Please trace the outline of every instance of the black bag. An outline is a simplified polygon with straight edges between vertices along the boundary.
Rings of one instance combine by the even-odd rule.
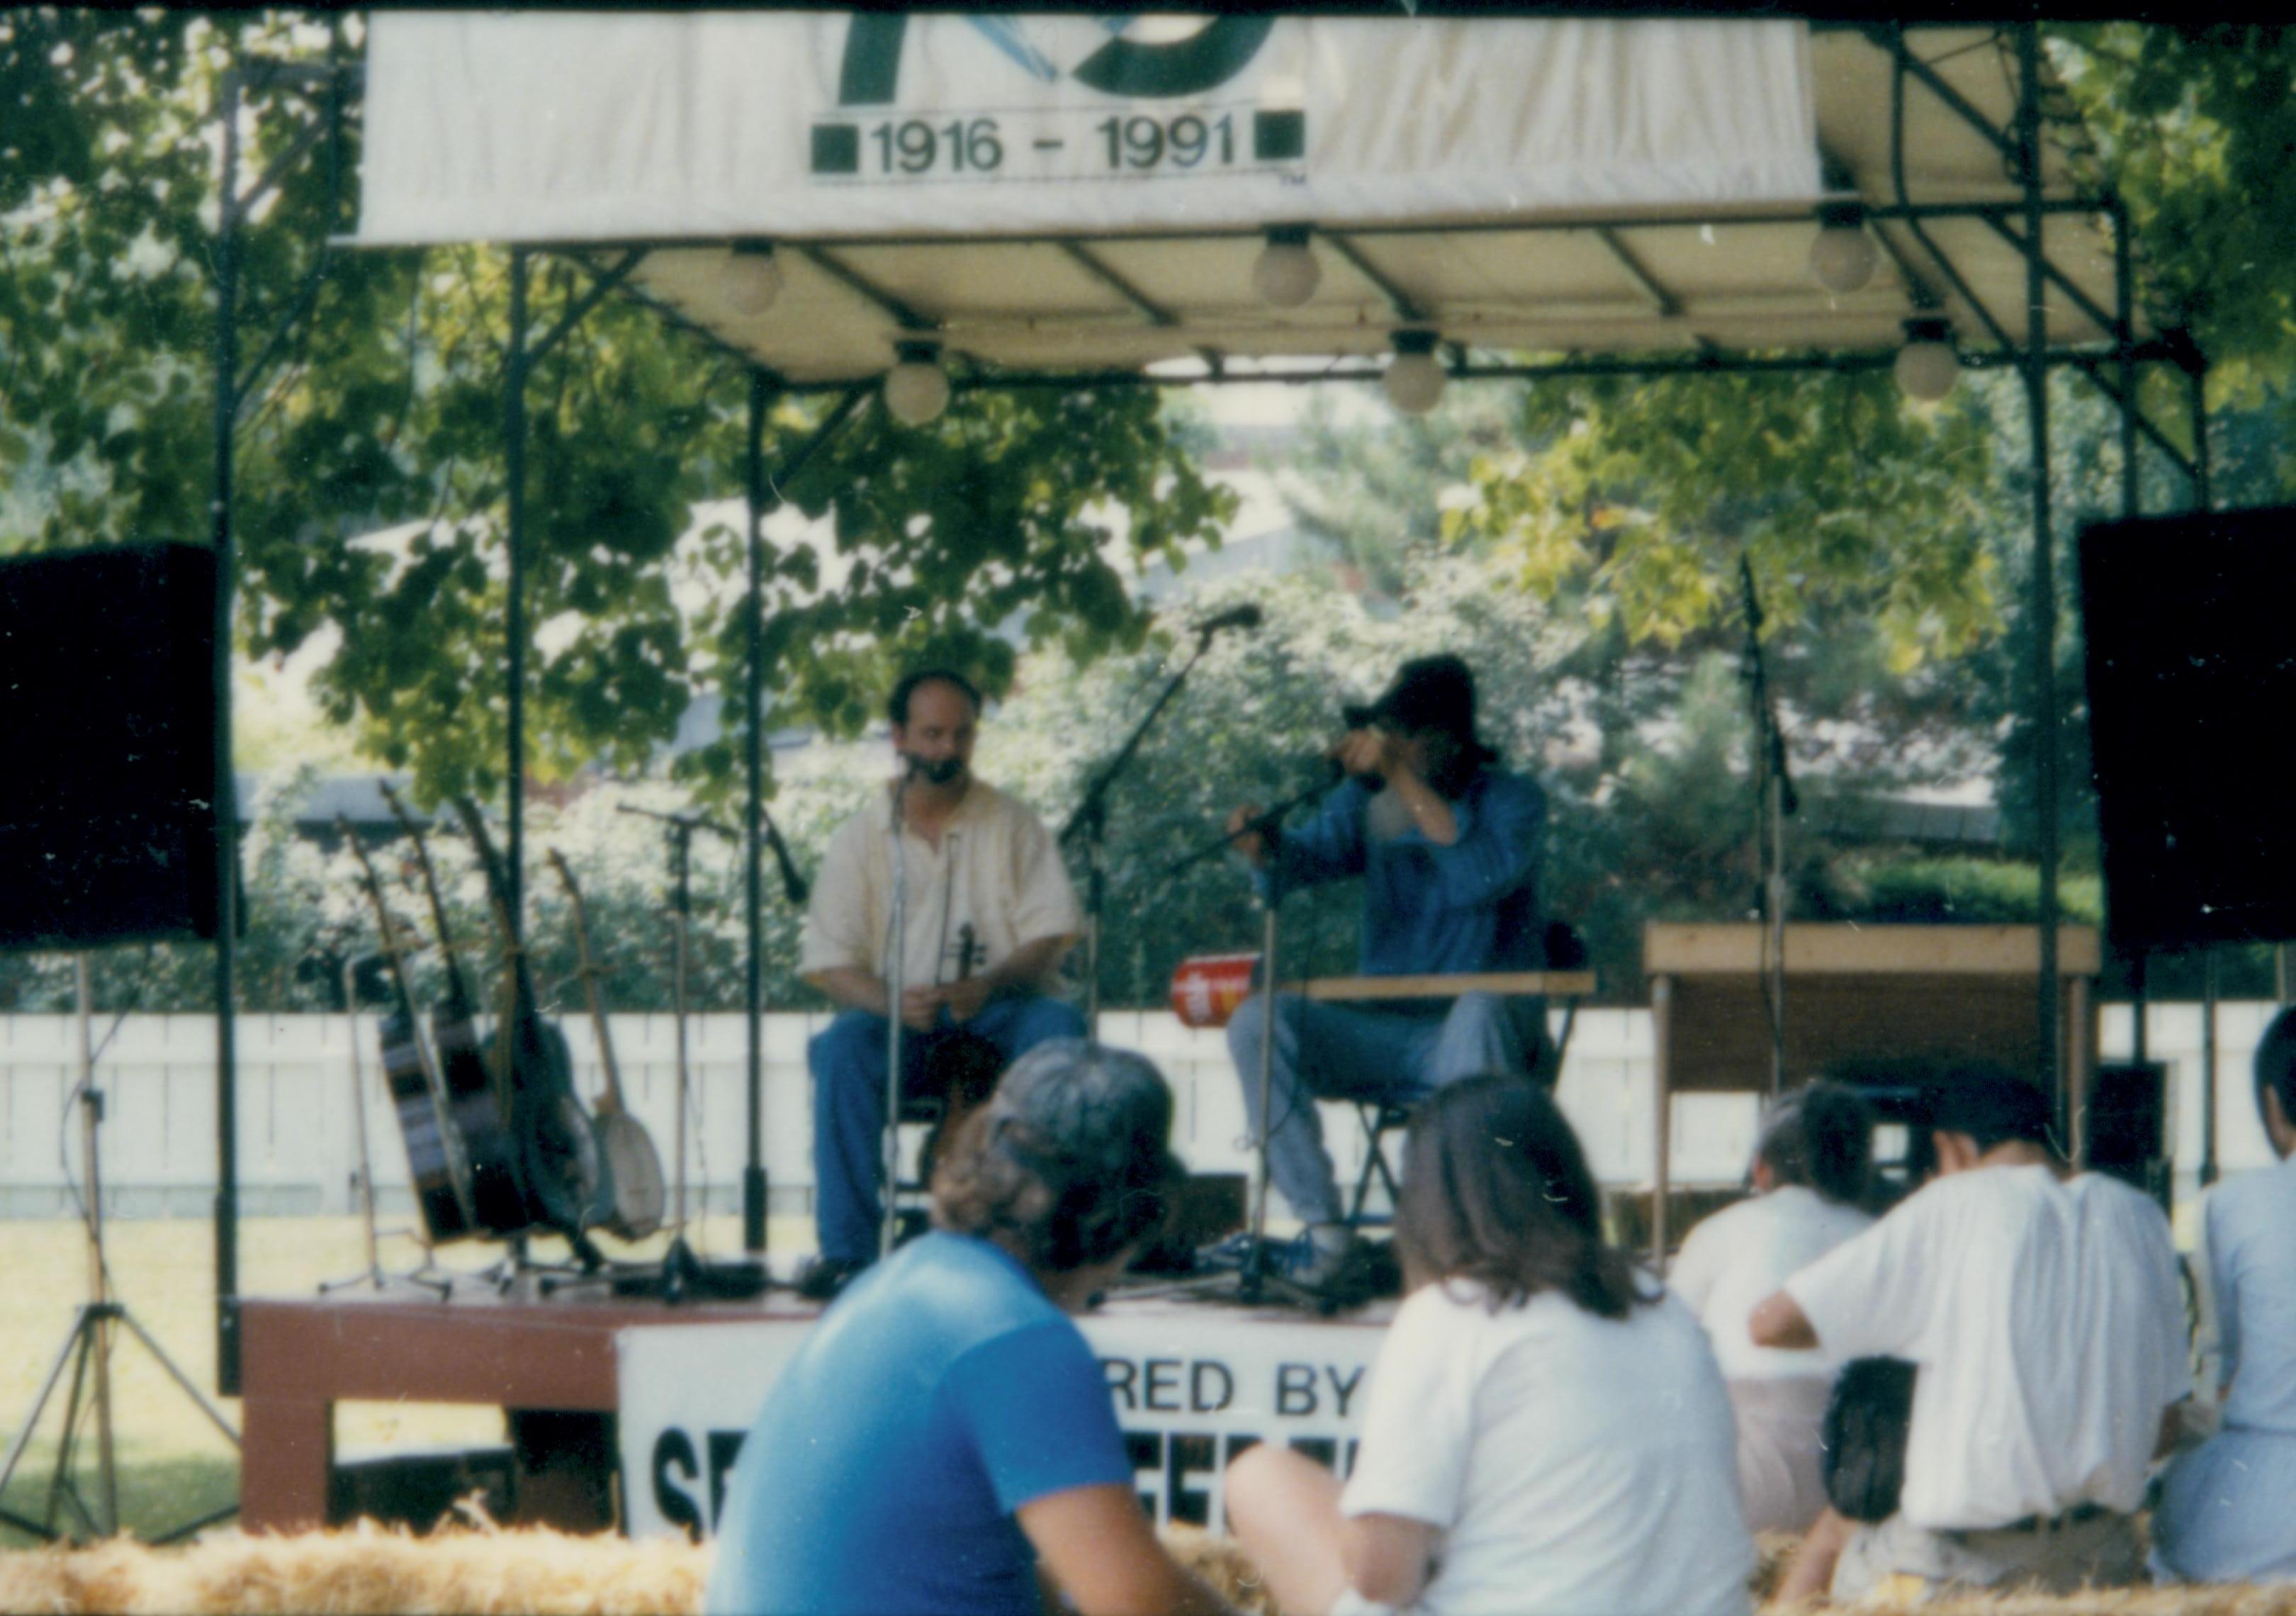
[[[1880,1522],[1897,1512],[1902,1488],[1916,1365],[1893,1358],[1863,1358],[1845,1365],[1832,1390],[1822,1427],[1824,1481],[1829,1500],[1838,1512],[1854,1521]]]

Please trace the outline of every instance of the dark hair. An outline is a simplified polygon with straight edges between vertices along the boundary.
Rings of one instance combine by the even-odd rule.
[[[964,673],[947,668],[929,667],[906,672],[895,685],[887,702],[888,718],[893,725],[904,726],[907,725],[911,698],[922,685],[934,682],[946,683],[959,690],[970,701],[977,717],[984,708],[983,697],[978,687]]]
[[[1829,1201],[1850,1205],[1861,1202],[1870,1192],[1873,1112],[1853,1089],[1820,1080],[1813,1082],[1779,1102],[1764,1120],[1756,1152],[1757,1160],[1767,1165],[1775,1184],[1807,1185]]]
[[[1040,1274],[1064,1273],[1101,1262],[1153,1235],[1167,1216],[1183,1171],[1166,1148],[1162,1128],[1135,1127],[1116,1135],[1064,1140],[993,1099],[965,1120],[942,1151],[931,1180],[934,1225],[945,1230],[996,1241]],[[1039,1070],[1058,1063],[1079,1086],[1138,1089],[1146,1076],[1164,1094],[1164,1128],[1170,1118],[1168,1087],[1145,1057],[1074,1038],[1037,1046],[1026,1059]],[[1009,1088],[1017,1065],[1003,1079]]]
[[[1963,1068],[1937,1086],[1929,1124],[1935,1133],[1968,1136],[1980,1153],[2005,1142],[2032,1143],[2056,1150],[2054,1109],[2042,1087],[1996,1068]]]
[[[2260,1113],[2264,1091],[2268,1088],[2277,1094],[2284,1113],[2292,1122],[2296,1122],[2296,1006],[2283,1008],[2266,1029],[2253,1055],[2253,1072]]]
[[[1396,1239],[1414,1267],[1439,1280],[1468,1279],[1487,1287],[1493,1312],[1546,1291],[1559,1291],[1583,1309],[1605,1318],[1624,1318],[1634,1303],[1656,1300],[1639,1292],[1628,1258],[1603,1241],[1599,1191],[1569,1123],[1546,1092],[1518,1076],[1485,1076],[1448,1084],[1421,1103],[1409,1126]]]

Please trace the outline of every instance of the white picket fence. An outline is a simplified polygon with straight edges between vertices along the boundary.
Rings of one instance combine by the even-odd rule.
[[[243,1016],[238,1029],[240,1181],[247,1215],[338,1213],[355,1209],[359,1147],[353,1094],[353,1039],[357,1040],[379,1201],[393,1215],[409,1208],[405,1154],[395,1118],[381,1089],[375,1018],[333,1015]],[[98,1017],[96,1084],[103,1097],[101,1166],[108,1210],[123,1216],[206,1216],[212,1209],[217,1170],[214,1023],[208,1015]],[[52,1217],[70,1211],[81,1174],[77,1106],[78,1023],[68,1015],[0,1015],[0,1218]],[[1652,1169],[1652,1032],[1646,1012],[1596,1009],[1578,1014],[1560,1095],[1604,1183],[1648,1183]],[[1241,1094],[1221,1035],[1184,1028],[1168,1012],[1104,1015],[1103,1038],[1150,1054],[1173,1081],[1178,1103],[1175,1146],[1197,1171],[1243,1170]],[[688,1173],[709,1210],[734,1210],[747,1143],[744,1021],[737,1013],[691,1018]],[[765,1161],[775,1212],[804,1212],[811,1204],[811,1109],[804,1044],[826,1018],[791,1013],[767,1017],[763,1111]],[[2256,1115],[2248,1077],[2250,1053],[2275,1005],[2238,1001],[2218,1006],[2218,1163],[2229,1174],[2271,1161]],[[1757,1107],[1750,1095],[1677,1095],[1674,1171],[1677,1182],[1735,1181],[1751,1143]],[[628,1102],[673,1162],[676,1029],[668,1014],[615,1016],[611,1031]],[[2199,1005],[2178,1004],[2151,1008],[2151,1053],[2171,1064],[2174,1153],[2185,1192],[2199,1165],[2202,1108],[2202,1019]],[[1361,1158],[1361,1131],[1349,1107],[1324,1106],[1325,1136],[1349,1181]],[[603,1080],[590,1026],[568,1020],[580,1091],[594,1095]],[[2108,1060],[2128,1054],[2133,1021],[2125,1005],[2104,1009],[2102,1044]]]

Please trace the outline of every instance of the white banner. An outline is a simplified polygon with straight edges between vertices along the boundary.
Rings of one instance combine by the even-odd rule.
[[[1168,1308],[1134,1309],[1121,1307],[1078,1321],[1103,1366],[1146,1507],[1160,1523],[1175,1520],[1225,1528],[1222,1474],[1229,1459],[1256,1440],[1281,1440],[1345,1472],[1350,1468],[1370,1366],[1384,1333],[1383,1324],[1275,1320]],[[633,1328],[619,1337],[619,1435],[628,1527],[632,1536],[715,1535],[734,1462],[768,1390],[812,1327],[809,1320]]]
[[[368,25],[360,239],[371,242],[909,235],[1503,217],[1618,206],[1808,200],[1820,189],[1806,26],[1772,21],[1365,19],[809,13],[381,12]]]

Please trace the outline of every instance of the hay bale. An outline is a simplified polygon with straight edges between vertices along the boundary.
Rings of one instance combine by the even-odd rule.
[[[1276,1616],[1276,1611],[1259,1569],[1238,1542],[1191,1525],[1175,1522],[1159,1531],[1164,1546],[1177,1563],[1201,1578],[1237,1610],[1257,1616]]]
[[[610,1533],[583,1538],[542,1529],[449,1530],[425,1538],[363,1522],[348,1529],[283,1537],[217,1533],[193,1546],[160,1550],[119,1539],[82,1549],[44,1548],[0,1556],[0,1610],[54,1613],[108,1612],[127,1616],[246,1612],[253,1616],[316,1612],[344,1616],[468,1612],[477,1616],[688,1616],[701,1608],[709,1553],[678,1539],[633,1542]]]

